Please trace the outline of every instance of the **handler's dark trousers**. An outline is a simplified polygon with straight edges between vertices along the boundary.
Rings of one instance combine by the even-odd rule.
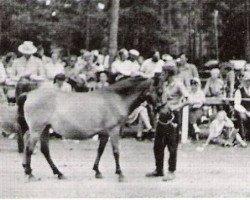
[[[164,125],[159,122],[157,124],[155,137],[154,146],[154,153],[156,164],[156,171],[159,173],[163,173],[164,159],[164,151],[166,146],[168,147],[169,155],[170,153],[168,162],[169,166],[168,170],[173,173],[176,169],[177,156],[178,140],[178,128],[175,127],[172,122],[171,124]]]

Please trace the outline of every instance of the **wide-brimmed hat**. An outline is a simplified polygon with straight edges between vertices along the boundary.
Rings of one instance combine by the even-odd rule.
[[[29,55],[33,54],[37,52],[37,48],[33,45],[33,42],[29,41],[24,41],[23,44],[22,44],[18,47],[18,51],[23,54],[27,54]]]

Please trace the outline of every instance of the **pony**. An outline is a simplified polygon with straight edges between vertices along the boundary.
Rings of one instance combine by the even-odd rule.
[[[130,78],[116,83],[108,87],[104,90],[98,90],[88,93],[67,93],[50,89],[45,90],[41,88],[32,91],[27,94],[27,100],[24,100],[19,106],[19,112],[23,112],[29,130],[25,133],[25,147],[23,165],[25,173],[30,180],[35,179],[32,173],[31,164],[31,159],[32,153],[38,141],[41,143],[41,151],[44,155],[54,174],[60,179],[66,178],[59,170],[51,159],[49,148],[49,135],[48,130],[51,128],[65,138],[76,139],[83,139],[92,137],[99,133],[99,145],[93,168],[96,178],[102,178],[102,174],[99,169],[99,163],[109,138],[111,142],[116,168],[115,174],[118,174],[118,180],[123,182],[124,178],[120,165],[119,156],[119,129],[125,123],[128,116],[138,105],[145,100],[147,95],[153,92],[150,90],[154,84],[154,79],[135,78]]]

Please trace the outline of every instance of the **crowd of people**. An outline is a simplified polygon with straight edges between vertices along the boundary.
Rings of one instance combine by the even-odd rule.
[[[1,58],[0,67],[0,93],[1,103],[14,97],[15,94],[14,89],[17,82],[21,77],[28,77],[37,82],[46,83],[64,91],[68,91],[85,92],[106,87],[110,84],[128,77],[139,76],[146,78],[152,78],[156,76],[164,76],[165,72],[174,74],[165,78],[162,90],[162,102],[173,102],[173,105],[184,100],[188,101],[189,109],[189,136],[195,140],[199,140],[200,130],[199,125],[201,122],[202,116],[209,117],[204,108],[206,97],[232,98],[236,98],[235,108],[237,120],[235,125],[243,139],[249,139],[246,129],[250,110],[247,102],[240,99],[249,97],[249,83],[250,78],[248,74],[249,64],[244,63],[240,68],[229,61],[214,67],[210,70],[210,77],[205,80],[199,78],[199,71],[194,64],[188,63],[188,59],[184,53],[175,58],[168,54],[161,55],[159,51],[153,51],[150,57],[146,59],[135,49],[128,50],[124,48],[119,50],[115,59],[109,68],[109,56],[101,53],[97,50],[88,51],[84,49],[80,50],[80,56],[72,55],[68,57],[63,57],[61,48],[52,48],[50,56],[45,55],[43,46],[35,47],[32,41],[24,41],[18,48],[18,55],[13,52],[9,52]],[[128,121],[131,123],[139,117],[145,127],[144,131],[148,132],[154,131],[155,127],[154,120],[151,120],[147,102],[143,102],[131,115]],[[226,114],[230,116],[230,112],[227,106],[215,106],[213,112],[217,112],[222,109],[226,109]],[[139,140],[142,136],[142,130],[137,135]],[[175,117],[180,119],[180,116]]]

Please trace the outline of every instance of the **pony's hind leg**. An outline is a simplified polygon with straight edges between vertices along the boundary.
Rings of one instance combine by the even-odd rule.
[[[49,148],[49,132],[50,126],[47,126],[44,130],[42,134],[40,139],[41,141],[41,151],[44,155],[52,170],[54,174],[56,174],[58,177],[58,179],[62,179],[66,178],[64,176],[58,169],[55,165],[51,158]]]
[[[99,170],[99,164],[100,160],[105,148],[109,138],[109,136],[104,134],[100,134],[99,137],[99,146],[97,152],[97,156],[94,164],[93,169],[96,173],[95,176],[97,178],[102,178],[102,175],[100,171]]]
[[[25,150],[24,154],[23,167],[26,175],[28,175],[29,180],[35,179],[32,173],[31,164],[31,156],[33,152],[37,142],[39,138],[39,133],[37,132],[32,132],[32,136],[28,131],[25,135]]]
[[[112,130],[111,137],[110,135],[111,142],[113,153],[115,160],[116,167],[116,171],[115,173],[119,175],[119,182],[122,182],[124,180],[124,176],[121,170],[120,165],[119,156],[120,158],[119,151],[119,128],[115,128]]]

